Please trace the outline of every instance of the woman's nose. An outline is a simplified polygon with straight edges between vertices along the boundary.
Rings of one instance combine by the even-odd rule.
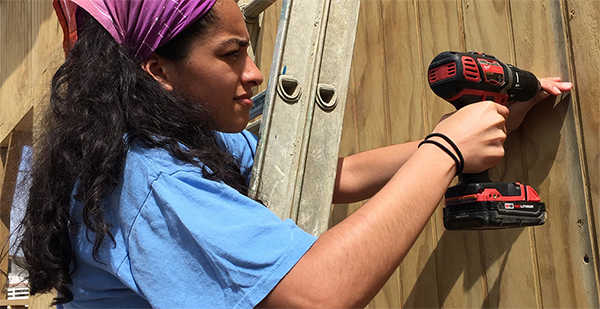
[[[259,85],[262,84],[263,80],[263,76],[262,74],[254,62],[249,55],[247,55],[244,72],[242,78],[243,83],[245,84],[249,84],[254,87]]]

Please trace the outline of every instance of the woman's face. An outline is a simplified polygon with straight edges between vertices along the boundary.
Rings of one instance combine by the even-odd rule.
[[[252,99],[252,87],[260,85],[263,81],[263,76],[247,53],[249,45],[249,35],[242,15],[236,3],[232,0],[220,0],[215,3],[213,9],[220,21],[215,27],[210,27],[207,33],[193,42],[188,56],[175,65],[175,72],[172,76],[170,83],[173,91],[195,102],[200,102],[205,105],[211,115],[215,125],[215,130],[231,133],[243,131],[248,122],[250,109],[253,105]]]

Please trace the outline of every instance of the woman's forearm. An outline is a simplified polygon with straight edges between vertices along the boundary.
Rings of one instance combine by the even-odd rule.
[[[376,294],[402,260],[426,224],[454,175],[455,167],[451,158],[431,144],[422,146],[376,195],[368,202],[346,219],[320,236],[314,245],[272,292],[261,305],[272,307],[316,307],[323,306],[339,308],[348,307],[363,307]]]
[[[362,152],[347,157],[339,158],[333,199],[333,203],[350,203],[360,201],[371,197],[377,193],[394,175],[411,156],[415,153],[419,141],[415,141],[407,143],[389,146]]]

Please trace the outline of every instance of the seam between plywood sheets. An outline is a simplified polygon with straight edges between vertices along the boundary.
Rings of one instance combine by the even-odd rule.
[[[381,46],[383,57],[382,56],[383,63],[383,67],[385,70],[384,74],[382,74],[383,79],[383,87],[384,95],[383,93],[384,100],[383,104],[384,120],[384,128],[386,135],[386,141],[387,145],[391,145],[392,141],[391,134],[391,124],[389,100],[388,81],[387,72],[388,68],[387,64],[386,41],[383,36],[383,28],[384,26],[381,0],[377,1],[377,5],[379,9],[378,19],[381,26],[382,31],[379,32],[379,38],[382,42]]]

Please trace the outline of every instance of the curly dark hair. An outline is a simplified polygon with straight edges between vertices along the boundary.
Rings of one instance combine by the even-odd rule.
[[[45,115],[40,136],[35,142],[35,154],[32,169],[30,194],[22,225],[23,233],[20,246],[25,257],[31,294],[55,290],[59,293],[54,303],[66,303],[74,299],[69,287],[72,282],[71,275],[76,266],[69,236],[71,230],[78,228],[70,216],[70,202],[73,197],[84,204],[82,221],[89,232],[95,234],[93,256],[98,261],[100,247],[106,237],[115,242],[103,215],[103,201],[118,184],[128,148],[135,140],[140,141],[148,147],[162,147],[177,159],[202,167],[206,178],[222,181],[243,194],[247,194],[247,185],[233,156],[220,147],[214,134],[212,122],[206,109],[164,90],[162,86],[141,68],[141,60],[132,58],[129,48],[118,44],[104,28],[88,14],[80,10],[77,41],[66,60],[53,77],[49,107]],[[168,43],[157,50],[157,54],[174,61],[184,59],[189,51],[191,42],[219,22],[218,16],[211,10]]]

